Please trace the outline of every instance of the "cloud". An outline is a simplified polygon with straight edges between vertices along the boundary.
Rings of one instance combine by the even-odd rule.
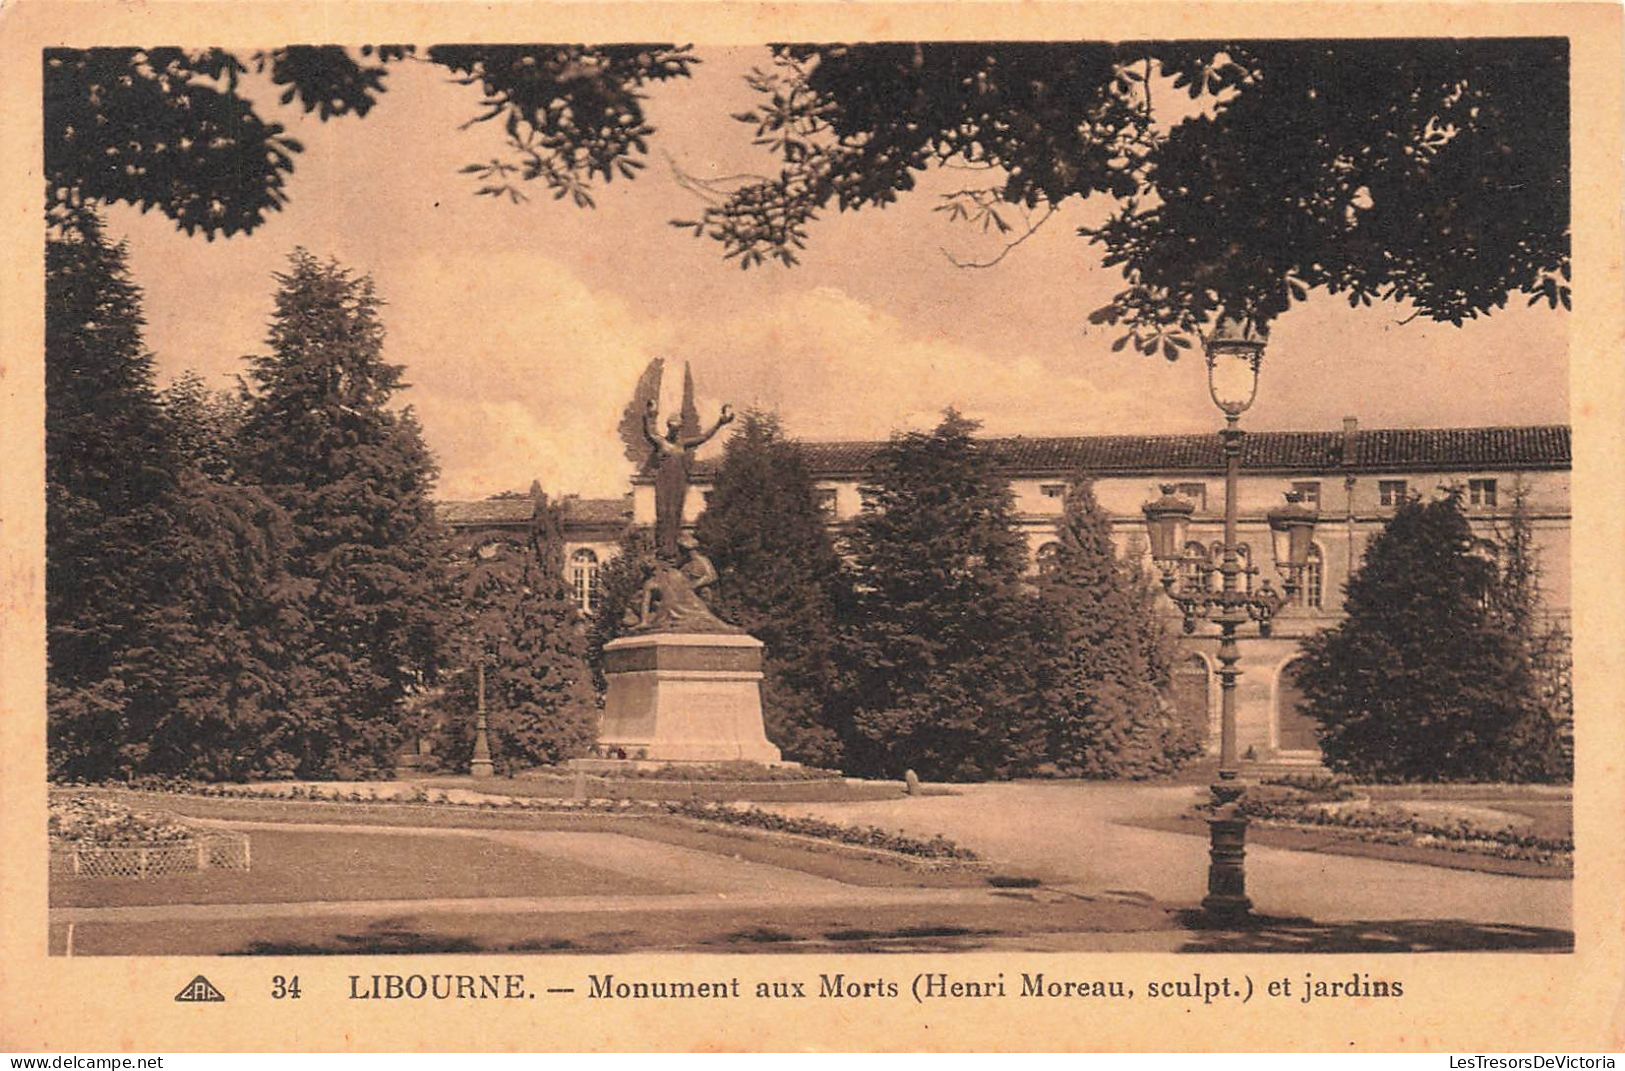
[[[390,358],[406,364],[413,387],[404,397],[416,407],[442,470],[439,493],[446,498],[477,497],[526,486],[533,477],[551,492],[611,495],[625,491],[628,467],[614,429],[638,374],[656,354],[669,358],[662,405],[676,407],[683,360],[693,363],[704,420],[712,419],[722,401],[777,410],[793,435],[809,438],[884,438],[895,430],[931,428],[950,405],[982,423],[989,434],[1077,434],[1156,422],[1156,399],[1145,391],[1100,385],[1080,368],[1055,368],[1038,357],[994,358],[956,341],[944,330],[921,330],[833,286],[778,292],[742,312],[718,317],[708,308],[676,308],[653,314],[585,283],[565,265],[546,257],[514,253],[498,255],[423,255],[393,269],[378,281],[389,298]]]
[[[440,494],[446,497],[476,497],[526,486],[534,477],[553,493],[615,494],[625,490],[627,467],[615,429],[631,387],[647,361],[661,351],[665,328],[642,318],[616,296],[592,290],[561,264],[547,257],[515,252],[496,255],[425,254],[379,275],[380,290],[389,297],[390,359],[405,364],[412,388],[402,396],[418,409],[428,442],[442,463]]]
[[[1096,381],[1101,368],[1059,367],[1034,355],[996,358],[951,338],[947,330],[915,327],[837,288],[823,287],[786,294],[753,312],[722,320],[695,323],[694,345],[705,357],[695,362],[704,393],[779,410],[793,434],[811,438],[881,438],[899,428],[932,427],[949,405],[982,422],[987,433],[1077,434],[1155,417],[1155,400],[1142,392]]]

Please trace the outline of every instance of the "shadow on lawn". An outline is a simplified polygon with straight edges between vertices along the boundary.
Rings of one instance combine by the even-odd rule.
[[[360,933],[340,933],[321,941],[254,941],[232,954],[243,955],[315,955],[469,953],[492,950],[467,937],[439,934],[425,934],[406,927],[396,920],[382,920]],[[503,946],[503,951],[554,951],[574,948],[574,943],[567,940],[532,939]]]
[[[1182,912],[1180,924],[1196,932],[1179,950],[1185,952],[1354,952],[1573,951],[1574,939],[1572,932],[1547,928],[1453,920],[1366,920],[1350,922],[1321,923],[1299,918],[1260,918],[1245,929],[1227,930],[1210,929],[1199,911]]]

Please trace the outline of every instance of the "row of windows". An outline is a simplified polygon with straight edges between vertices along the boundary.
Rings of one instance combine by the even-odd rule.
[[[1467,482],[1467,497],[1469,505],[1476,507],[1494,507],[1498,505],[1498,481],[1494,478],[1472,478]],[[1402,479],[1378,480],[1379,504],[1386,507],[1395,507],[1410,496],[1409,481]],[[1207,484],[1200,482],[1182,482],[1174,484],[1174,493],[1192,502],[1199,511],[1207,511]],[[1292,491],[1300,495],[1302,503],[1308,508],[1317,509],[1321,506],[1321,481],[1293,481],[1290,485]],[[1064,483],[1048,483],[1040,485],[1041,492],[1045,498],[1061,499],[1065,497],[1068,485]]]
[[[1498,505],[1498,481],[1494,478],[1472,478],[1467,481],[1467,499],[1470,506],[1492,508]],[[1409,481],[1402,479],[1384,479],[1378,481],[1379,504],[1384,507],[1396,507],[1411,495]],[[1207,511],[1207,484],[1197,481],[1174,483],[1174,493],[1193,502],[1198,511]],[[1289,485],[1306,507],[1317,510],[1321,504],[1321,481],[1294,481]],[[835,488],[815,488],[816,501],[821,511],[833,519],[837,514],[837,492]],[[1039,484],[1042,497],[1059,500],[1065,498],[1070,484],[1058,482]],[[709,504],[713,491],[702,491],[704,501]]]
[[[568,576],[576,603],[584,614],[596,612],[601,600],[599,557],[591,548],[581,548],[573,552],[568,563]],[[1319,546],[1313,546],[1310,551],[1302,586],[1293,601],[1296,605],[1320,608],[1323,600],[1323,558]],[[1217,542],[1208,548],[1194,541],[1187,544],[1183,569],[1187,585],[1199,583],[1205,566],[1215,566],[1223,554]],[[1051,540],[1038,548],[1037,557],[1041,570],[1059,549],[1059,544]],[[1243,569],[1251,565],[1251,548],[1243,542],[1237,549]],[[1217,574],[1212,573],[1209,582],[1216,582]],[[1243,576],[1242,583],[1251,584],[1250,578]]]
[[[1186,544],[1181,570],[1184,584],[1188,586],[1200,586],[1206,573],[1208,585],[1216,585],[1222,582],[1218,573],[1213,571],[1222,559],[1222,545],[1217,543],[1205,548],[1201,543],[1193,541]],[[1323,606],[1324,574],[1324,559],[1319,546],[1312,546],[1305,567],[1301,585],[1293,597],[1292,604],[1317,609]],[[1059,551],[1060,543],[1052,541],[1038,547],[1037,558],[1039,569],[1044,570]],[[1237,547],[1241,567],[1245,570],[1252,564],[1250,545],[1243,543]],[[1244,574],[1240,580],[1246,590],[1251,590],[1252,578]]]
[[[1494,507],[1498,505],[1498,481],[1493,478],[1476,478],[1468,480],[1467,491],[1467,503],[1473,507]],[[1378,480],[1379,504],[1386,507],[1397,506],[1409,498],[1411,493],[1408,481],[1402,479]]]

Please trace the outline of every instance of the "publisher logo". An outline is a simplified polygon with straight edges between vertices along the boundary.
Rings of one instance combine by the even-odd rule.
[[[207,978],[200,974],[185,986],[174,998],[176,1002],[224,1002],[227,998]]]

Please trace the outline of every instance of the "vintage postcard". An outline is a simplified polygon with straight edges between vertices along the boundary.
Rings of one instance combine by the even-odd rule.
[[[1240,1050],[1617,1052],[1625,1041],[1619,532],[1622,528],[1621,10],[1606,4],[75,4],[26,0],[0,9],[5,69],[1,702],[0,1047],[18,1052],[246,1050]]]

